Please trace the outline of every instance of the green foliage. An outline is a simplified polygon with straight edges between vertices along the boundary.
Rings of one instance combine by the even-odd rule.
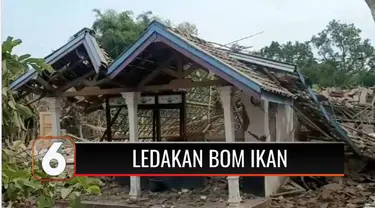
[[[96,37],[98,41],[106,51],[110,57],[114,59],[118,57],[124,50],[132,45],[142,33],[148,25],[153,20],[158,20],[164,23],[169,26],[172,26],[172,22],[167,19],[163,19],[160,17],[153,15],[152,11],[145,12],[135,17],[133,11],[124,11],[119,13],[113,10],[107,10],[103,12],[99,10],[95,9],[96,19],[92,26],[93,29],[96,33]],[[183,22],[175,26],[179,29],[186,33],[197,35],[198,30],[195,25],[187,22]]]
[[[126,11],[118,13],[113,10],[108,10],[103,13],[98,10],[93,10],[96,14],[96,19],[92,27],[97,34],[96,38],[102,46],[106,50],[110,57],[115,58],[126,48],[130,46],[139,36],[142,32],[144,28],[144,24],[147,20],[137,20],[133,18],[133,11]]]
[[[37,201],[37,208],[54,207],[56,199],[70,197],[70,207],[76,208],[80,207],[80,197],[81,192],[92,194],[100,194],[100,183],[99,179],[81,177],[75,178],[68,183],[39,182],[32,175],[32,170],[31,149],[26,147],[24,139],[19,137],[19,131],[27,132],[24,123],[25,119],[35,116],[34,112],[28,107],[16,100],[15,96],[9,88],[10,83],[18,77],[30,69],[34,69],[38,72],[45,69],[51,71],[52,67],[45,63],[43,59],[32,58],[29,54],[18,56],[13,53],[13,48],[21,44],[21,40],[9,37],[2,43],[2,74],[3,78],[2,87],[2,93],[3,99],[2,108],[3,120],[2,127],[3,133],[2,164],[2,176],[3,202],[7,202],[9,207],[18,207],[28,201]],[[41,168],[41,161],[37,161],[34,167],[34,171],[38,176],[47,177]],[[68,193],[65,188],[73,190]],[[61,196],[56,195],[60,190]]]
[[[264,47],[260,52],[262,56],[280,61],[284,61],[290,63],[294,63],[299,65],[302,66],[310,65],[316,63],[316,61],[312,52],[312,49],[309,43],[310,42],[304,42],[302,43],[297,41],[294,43],[290,42],[290,41],[283,45],[281,45],[277,42],[273,42],[269,45],[271,46]]]
[[[188,22],[183,22],[179,24],[175,27],[179,30],[187,34],[198,35],[198,28],[197,30],[196,25]]]
[[[12,92],[10,91],[9,86],[14,80],[30,69],[35,69],[36,71],[40,71],[44,69],[51,70],[53,69],[45,63],[43,59],[33,58],[28,54],[23,55],[19,56],[13,54],[13,48],[17,46],[23,42],[19,39],[13,39],[12,37],[8,37],[2,44],[2,109],[3,121],[2,126],[3,134],[3,138],[9,138],[13,135],[18,133],[23,130],[26,130],[24,123],[25,119],[34,116],[34,115],[30,108],[26,106],[20,102],[16,102],[15,98]]]
[[[2,178],[3,186],[5,190],[3,193],[4,201],[9,201],[13,204],[17,204],[29,199],[29,200],[35,198],[36,196],[40,196],[38,199],[38,207],[53,207],[54,202],[53,198],[56,184],[50,183],[45,182],[45,183],[35,180],[32,176],[31,169],[31,159],[30,150],[24,144],[22,140],[18,140],[10,144],[8,148],[2,148]],[[38,173],[42,173],[40,164],[36,164],[34,170]]]
[[[67,185],[73,186],[74,190],[85,190],[85,192],[95,194],[101,194],[100,190],[100,186],[102,186],[103,185],[100,180],[96,179],[98,178],[80,177],[76,177],[71,180],[67,182]]]
[[[316,35],[309,41],[301,43],[300,42],[281,44],[277,42],[273,42],[268,46],[260,50],[261,55],[265,57],[296,64],[301,72],[313,83],[323,87],[335,86],[342,87],[349,87],[354,85],[375,86],[375,50],[368,39],[363,40],[360,36],[361,30],[357,28],[352,24],[345,24],[334,20],[329,23],[325,29]]]
[[[81,193],[96,194],[101,194],[100,187],[102,184],[100,180],[96,178],[80,177],[76,177],[67,182],[41,182],[32,177],[31,166],[32,168],[30,151],[32,151],[24,145],[23,141],[18,140],[14,142],[7,148],[2,148],[2,180],[5,191],[3,194],[4,201],[12,202],[10,204],[16,205],[24,202],[27,200],[37,200],[37,206],[41,208],[49,207],[54,207],[56,199],[69,199],[72,208],[80,207],[80,199]],[[48,177],[41,169],[41,162],[36,162],[34,169],[35,174],[41,177]]]

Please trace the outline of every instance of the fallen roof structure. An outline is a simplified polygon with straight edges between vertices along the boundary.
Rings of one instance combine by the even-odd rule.
[[[34,93],[44,97],[64,97],[82,107],[88,112],[103,108],[104,103],[110,103],[110,96],[119,96],[121,92],[133,91],[135,89],[142,89],[142,91],[156,91],[171,90],[188,86],[187,95],[187,133],[206,132],[212,132],[218,134],[223,128],[223,115],[215,111],[215,106],[220,104],[217,93],[211,86],[215,84],[232,83],[239,89],[247,92],[255,97],[270,100],[276,103],[292,104],[304,126],[327,137],[343,141],[356,153],[360,155],[365,151],[360,151],[356,145],[336,120],[331,116],[294,65],[279,62],[247,54],[225,50],[216,46],[212,43],[154,21],[150,25],[135,44],[113,61],[109,59],[105,52],[101,49],[89,29],[84,29],[79,32],[66,44],[44,59],[55,69],[55,73],[29,71],[12,83],[11,89],[23,93]],[[172,60],[162,60],[170,51],[158,42],[162,42],[197,63],[192,65],[185,60],[177,57],[181,61],[171,63],[171,67],[167,69],[157,68],[157,62],[168,62]],[[179,120],[173,110],[165,110],[164,129],[163,135],[176,135],[176,127],[172,119]],[[188,72],[191,80],[201,80],[200,84],[196,85],[192,83],[168,83],[171,79],[181,76],[174,71],[181,66]],[[152,128],[139,128],[139,134],[147,137],[152,135]],[[222,78],[210,77],[210,73],[199,71],[202,67],[208,69]],[[153,73],[146,68],[156,68],[164,73]],[[143,116],[150,119],[144,125],[152,123],[150,115],[145,112]],[[140,80],[143,76],[148,76],[149,85],[145,85],[145,81]],[[149,54],[158,54],[162,56],[149,57]],[[241,124],[240,120],[236,117],[236,123]],[[241,111],[240,103],[236,110]],[[370,153],[365,155],[374,158]],[[216,125],[216,130],[211,129]]]
[[[272,80],[273,80],[281,86],[287,89],[297,97],[292,105],[303,125],[313,131],[319,131],[320,135],[324,135],[327,139],[332,138],[343,141],[352,148],[352,149],[356,154],[360,155],[371,152],[371,154],[364,154],[368,157],[375,159],[375,150],[369,150],[368,145],[365,149],[361,144],[361,150],[357,149],[358,142],[354,143],[347,133],[341,126],[336,119],[334,119],[326,109],[328,107],[322,104],[316,93],[312,89],[306,82],[304,76],[297,70],[296,66],[285,63],[269,60],[252,55],[227,51],[230,55],[230,56],[246,64],[251,67],[256,67],[257,64],[261,62],[263,66],[267,66],[269,62],[274,62],[276,66],[271,69],[267,67],[268,72],[264,70],[262,71]]]
[[[370,135],[375,132],[375,87],[369,88],[360,87],[346,90],[345,89],[329,88],[321,90],[320,94],[324,96],[327,99],[322,100],[322,104],[326,107],[332,117],[338,121],[352,139],[355,144],[360,148],[363,153],[374,159],[373,151],[375,142],[375,137]]]

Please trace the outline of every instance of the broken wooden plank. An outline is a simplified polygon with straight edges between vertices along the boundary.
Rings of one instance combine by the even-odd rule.
[[[86,201],[82,201],[81,203],[84,208],[143,208],[144,206],[137,205],[135,204],[124,204],[114,203],[102,202]],[[69,207],[69,203],[64,201],[61,201],[56,203],[57,205]]]

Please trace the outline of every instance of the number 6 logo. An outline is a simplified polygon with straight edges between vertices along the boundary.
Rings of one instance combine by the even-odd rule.
[[[57,151],[59,150],[63,143],[61,142],[54,142],[48,150],[42,160],[42,167],[43,169],[48,175],[53,176],[57,176],[61,174],[65,170],[66,166],[66,161],[64,156],[58,152]],[[51,163],[54,160],[58,161],[57,162],[57,166],[52,168]]]
[[[75,142],[71,138],[63,136],[55,137],[47,136],[49,137],[40,137],[33,141],[32,148],[32,173],[34,178],[40,181],[66,181],[72,179],[74,176],[74,172],[75,166],[72,166],[72,168],[67,168],[67,157],[72,156],[71,153],[73,153],[73,160],[75,153]],[[35,161],[41,159],[41,170],[51,177],[45,178],[41,178],[41,176],[37,176],[35,172]],[[65,178],[61,177],[61,175],[65,171],[73,173],[68,175],[71,177]],[[66,150],[60,152],[58,151],[63,148]],[[68,153],[68,150],[72,150],[72,152]],[[68,159],[68,163],[71,163],[70,159]],[[37,152],[37,154],[34,153]]]

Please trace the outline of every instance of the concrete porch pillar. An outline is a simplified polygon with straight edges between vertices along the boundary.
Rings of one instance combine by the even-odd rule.
[[[218,90],[220,94],[224,113],[225,136],[226,143],[227,142],[235,142],[235,137],[234,116],[232,102],[232,87],[230,86],[226,86],[222,87],[219,87]],[[227,177],[228,183],[228,188],[229,196],[228,200],[229,206],[239,206],[241,202],[241,199],[239,187],[239,176],[229,176]]]
[[[61,119],[61,98],[58,98],[53,97],[49,98],[45,98],[48,103],[49,109],[51,113],[51,117],[52,131],[50,136],[61,136],[60,117]],[[46,135],[41,135],[44,136]]]
[[[140,93],[136,92],[123,92],[125,93],[121,93],[126,103],[128,111],[129,127],[129,134],[130,142],[138,142],[138,101],[140,97]],[[130,192],[129,194],[131,199],[136,199],[140,197],[141,195],[141,190],[140,177],[136,176],[131,176],[130,179]]]
[[[288,128],[290,128],[288,122],[288,113],[287,106],[285,105],[279,104],[277,105],[276,122],[276,140],[277,142],[281,142],[292,141],[288,133]]]

